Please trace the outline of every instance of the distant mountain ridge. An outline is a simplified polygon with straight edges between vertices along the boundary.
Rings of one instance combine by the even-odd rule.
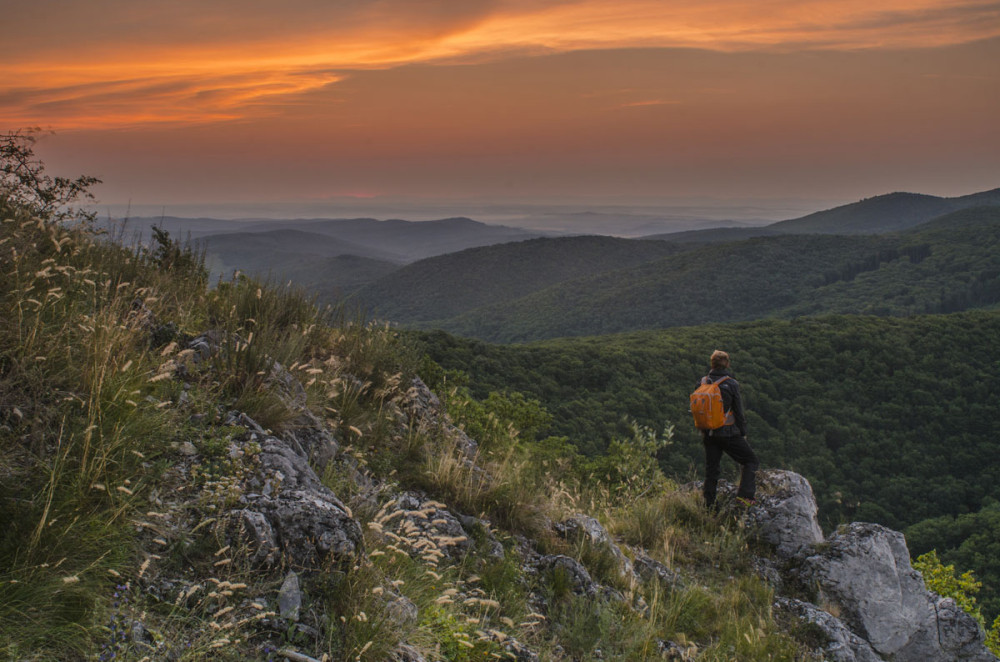
[[[213,279],[230,277],[234,271],[292,281],[317,291],[327,303],[337,300],[409,262],[469,248],[541,237],[546,234],[514,227],[490,225],[460,216],[432,221],[379,220],[368,218],[332,219],[252,220],[189,219],[165,216],[157,218],[133,218],[121,223],[108,223],[111,234],[146,243],[150,240],[152,227],[162,228],[180,241],[189,241],[204,252]]]
[[[462,216],[431,221],[379,220],[370,218],[328,219],[250,220],[191,219],[165,216],[132,218],[116,224],[126,236],[133,232],[144,238],[150,237],[150,227],[161,227],[177,238],[196,240],[215,235],[239,234],[250,240],[249,234],[274,233],[273,238],[290,231],[307,232],[354,244],[355,254],[371,256],[386,255],[403,263],[473,247],[545,236],[549,234],[521,228],[486,224]],[[233,244],[227,244],[227,250],[233,248]]]
[[[505,255],[508,264],[523,258],[516,254],[524,245],[498,246],[484,249],[474,268],[466,264],[469,256],[460,254],[437,257],[432,269],[420,262],[409,266],[410,273],[434,272],[435,286],[423,289],[418,278],[396,291],[376,284],[361,291],[367,302],[387,319],[420,328],[438,328],[461,335],[499,342],[518,342],[569,336],[594,335],[655,328],[838,312],[895,315],[953,311],[993,306],[1000,302],[1000,206],[969,208],[953,212],[898,233],[875,235],[788,234],[715,244],[675,244],[676,253],[645,260],[638,258],[631,264],[593,259],[592,273],[537,288],[521,297],[500,296],[487,303],[450,316],[428,319],[434,312],[451,313],[463,303],[474,304],[474,299],[458,294],[444,308],[437,303],[452,292],[463,292],[462,285],[442,289],[444,283],[460,281],[468,272],[475,283],[491,280],[481,271],[493,261],[486,255]],[[497,267],[492,278],[502,280],[511,277],[503,267]],[[568,239],[551,239],[551,246],[557,247]]]
[[[431,221],[302,218],[289,220],[131,219],[130,226],[142,232],[158,224],[179,238],[189,237],[204,249],[213,277],[228,277],[235,270],[292,281],[311,289],[326,303],[351,299],[387,320],[500,341],[600,333],[776,315],[785,316],[828,311],[903,314],[981,305],[991,286],[981,279],[965,285],[951,283],[940,288],[942,277],[914,267],[934,247],[914,247],[898,239],[884,240],[888,233],[906,233],[927,222],[982,205],[1000,205],[1000,189],[951,198],[909,193],[891,193],[760,227],[734,227],[656,235],[648,239],[624,239],[598,235],[548,237],[522,228],[490,225],[460,216]],[[710,305],[696,301],[703,288],[725,288],[715,265],[726,265],[730,276],[738,279],[725,302]],[[891,281],[904,273],[920,283],[895,285]],[[970,249],[981,269],[985,263],[974,240]],[[936,235],[932,242],[944,247],[954,240]],[[601,214],[579,213],[576,217],[597,217]]]
[[[683,242],[709,242],[728,241],[781,234],[878,234],[905,230],[947,213],[980,206],[1000,205],[1000,188],[977,193],[949,198],[914,193],[898,192],[876,196],[830,209],[758,227],[732,227],[652,235],[644,238]]]

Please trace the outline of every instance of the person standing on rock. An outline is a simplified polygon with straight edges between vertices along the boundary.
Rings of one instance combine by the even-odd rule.
[[[720,470],[720,463],[724,452],[741,465],[741,476],[737,499],[740,504],[748,506],[755,503],[756,483],[756,474],[759,464],[757,457],[747,441],[746,419],[739,384],[729,370],[730,358],[727,352],[715,350],[710,357],[711,370],[698,386],[716,383],[721,395],[724,414],[723,426],[713,429],[703,429],[702,433],[706,456],[706,471],[703,492],[706,504],[710,508],[714,507]]]

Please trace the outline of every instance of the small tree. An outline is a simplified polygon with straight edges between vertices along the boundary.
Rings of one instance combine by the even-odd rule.
[[[1000,655],[1000,616],[997,616],[992,625],[986,637],[985,644],[989,650],[999,657]]]
[[[660,451],[673,443],[673,425],[667,425],[660,431],[640,424],[634,420],[626,420],[630,435],[612,440],[605,455],[591,461],[589,469],[598,480],[604,481],[616,497],[624,501],[637,499],[665,488],[668,482],[660,467],[657,456]]]
[[[95,200],[90,188],[101,181],[96,177],[82,176],[72,179],[61,177],[53,177],[45,173],[44,163],[35,156],[33,148],[41,129],[29,129],[0,134],[0,200],[28,209],[31,213],[46,220],[61,221],[71,219],[93,221],[96,217],[96,212],[81,210],[70,205],[79,200]]]
[[[976,619],[981,626],[985,627],[984,618],[976,601],[975,595],[979,592],[982,586],[981,582],[977,581],[971,571],[967,571],[956,577],[954,565],[944,565],[938,557],[936,549],[918,557],[913,563],[914,569],[920,571],[923,576],[926,587],[930,590],[944,597],[949,597],[955,600],[956,604]]]
[[[967,571],[958,576],[953,565],[944,565],[937,556],[936,549],[917,557],[912,566],[922,573],[926,587],[930,590],[942,596],[954,599],[957,605],[976,619],[982,628],[986,628],[985,620],[976,601],[975,595],[982,587],[981,582],[977,581],[971,571]],[[1000,616],[998,616],[986,633],[985,645],[994,654],[1000,656]]]

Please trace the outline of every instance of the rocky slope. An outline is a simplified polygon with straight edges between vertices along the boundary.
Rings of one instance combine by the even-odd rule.
[[[351,477],[354,503],[383,504],[368,526],[378,539],[391,542],[398,551],[437,567],[464,563],[477,554],[503,559],[505,552],[490,522],[435,501],[423,492],[395,489],[391,483],[375,478],[343,451],[333,432],[306,407],[305,390],[290,372],[276,365],[269,379],[299,416],[280,433],[268,432],[242,412],[229,411],[226,422],[235,429],[227,453],[245,464],[233,500],[211,523],[225,556],[263,572],[280,572],[285,579],[269,594],[236,606],[234,613],[258,607],[259,627],[277,633],[295,629],[316,646],[274,648],[289,660],[321,659],[324,622],[301,609],[312,600],[303,587],[322,574],[360,566],[369,560],[361,522],[319,476],[336,464]],[[950,600],[926,591],[920,574],[913,570],[902,534],[874,524],[852,523],[824,539],[810,485],[799,474],[772,470],[761,477],[761,500],[747,511],[732,509],[721,517],[744,524],[758,543],[754,565],[778,595],[773,608],[786,616],[792,629],[810,631],[814,656],[840,662],[958,660],[997,660],[983,645],[984,635],[977,623]],[[596,519],[580,512],[548,525],[552,536],[606,552],[615,582],[597,580],[581,560],[565,553],[546,553],[539,541],[519,537],[513,551],[522,576],[559,573],[571,593],[594,601],[611,601],[636,612],[648,608],[629,587],[656,582],[665,591],[679,590],[686,582],[683,571],[652,559],[647,550],[619,544]],[[476,464],[477,443],[449,422],[436,396],[417,379],[396,401],[397,423],[402,427],[440,430],[443,438],[453,440],[465,462],[484,483],[496,479]],[[156,544],[185,536],[185,513],[195,510],[196,491],[164,502],[155,525],[146,523],[148,559],[155,559]],[[145,590],[177,604],[189,599],[201,584],[201,578],[158,574],[154,560],[139,579]],[[411,628],[420,618],[418,607],[391,584],[378,587],[382,613],[402,631]],[[539,654],[507,633],[486,629],[482,634],[513,660],[539,660]],[[389,659],[412,662],[435,659],[404,639],[388,652]],[[661,640],[654,642],[666,659],[696,659],[697,653],[679,641]],[[199,463],[198,452],[181,450],[183,459],[173,470],[181,487]],[[539,620],[552,610],[551,597],[535,593],[528,598]],[[219,350],[208,333],[189,342],[189,348],[207,355]],[[476,591],[455,590],[453,600],[476,600]],[[152,628],[135,620],[130,631],[146,633]]]

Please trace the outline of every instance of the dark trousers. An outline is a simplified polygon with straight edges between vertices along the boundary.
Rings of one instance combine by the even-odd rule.
[[[759,465],[757,457],[745,438],[740,436],[716,436],[704,435],[704,441],[706,456],[706,475],[703,491],[706,503],[709,507],[714,504],[717,490],[717,484],[720,473],[720,464],[723,452],[728,455],[741,465],[741,477],[737,496],[753,500],[756,490],[755,474]]]

